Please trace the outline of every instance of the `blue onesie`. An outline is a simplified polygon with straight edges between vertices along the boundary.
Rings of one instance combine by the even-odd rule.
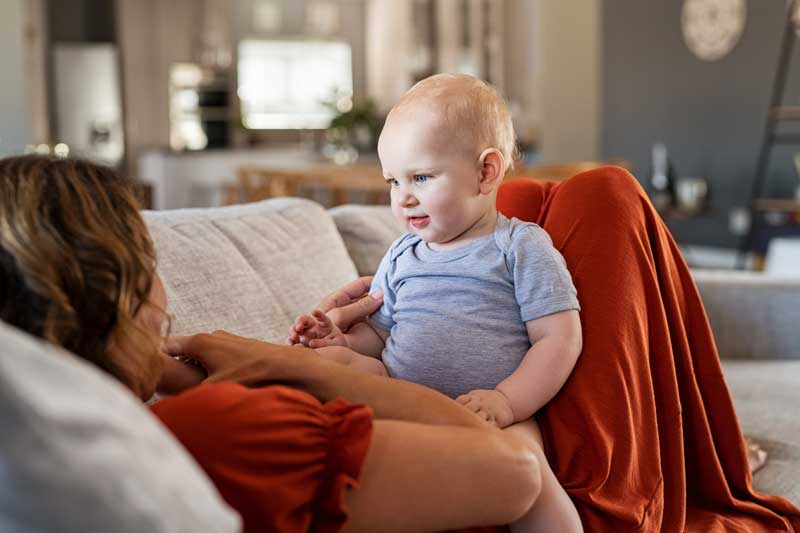
[[[531,346],[525,322],[561,311],[579,309],[576,291],[563,258],[554,247],[548,234],[536,225],[499,215],[494,233],[451,250],[434,251],[418,236],[406,234],[396,240],[383,258],[373,281],[372,291],[379,287],[384,291],[384,305],[369,318],[373,325],[390,332],[381,359],[391,376],[429,386],[453,398],[475,389],[491,389],[514,372]]]

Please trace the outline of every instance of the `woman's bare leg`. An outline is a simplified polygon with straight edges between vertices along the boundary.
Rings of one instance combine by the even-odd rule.
[[[581,521],[575,506],[555,476],[548,464],[544,453],[542,437],[536,421],[532,418],[508,427],[505,430],[516,434],[525,438],[534,450],[538,459],[542,476],[542,487],[539,497],[529,511],[521,518],[510,525],[511,533],[549,532],[572,533],[584,532]]]
[[[498,525],[514,521],[529,509],[540,491],[539,462],[530,449],[530,439],[524,439],[508,432],[489,428],[471,428],[455,426],[438,426],[391,420],[375,420],[371,444],[364,463],[357,488],[344,492],[344,501],[350,517],[343,531],[377,533],[385,531],[437,531],[461,528]]]

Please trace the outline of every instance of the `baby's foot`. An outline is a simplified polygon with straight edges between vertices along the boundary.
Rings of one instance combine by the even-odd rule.
[[[751,473],[754,473],[764,466],[766,462],[768,454],[760,445],[750,438],[746,436],[745,441],[747,449],[747,455]]]

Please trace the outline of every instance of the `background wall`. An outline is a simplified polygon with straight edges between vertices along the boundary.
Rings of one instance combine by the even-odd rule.
[[[630,159],[639,180],[647,183],[652,143],[663,141],[678,175],[703,177],[711,182],[712,214],[701,219],[667,220],[678,242],[735,247],[739,239],[728,231],[728,218],[731,207],[747,205],[775,73],[785,18],[785,0],[755,0],[748,2],[748,19],[741,40],[730,54],[717,62],[705,62],[696,58],[684,44],[680,26],[682,2],[642,2],[638,0],[616,0],[604,3],[602,10],[603,76],[602,105],[602,157]],[[780,147],[774,151],[766,189],[767,196],[790,196],[797,181],[791,158],[798,147]],[[800,65],[795,58],[794,72],[787,87],[785,103],[797,104],[800,99],[798,80]]]
[[[25,77],[25,48],[23,44],[24,32],[26,27],[23,9],[24,0],[0,0],[0,59],[0,132],[0,156],[21,153],[25,145],[32,142],[32,131],[29,117],[30,104],[27,97],[28,89]]]
[[[536,26],[535,33],[538,37],[532,44],[532,50],[539,56],[538,87],[541,108],[540,137],[542,163],[597,159],[600,143],[599,137],[601,116],[601,67],[604,51],[601,38],[606,30],[601,27],[601,0],[562,1],[556,2],[549,0],[528,0],[535,4],[535,10],[531,19]],[[613,8],[618,17],[625,20],[626,14],[618,6],[618,0],[603,2],[606,10]],[[648,5],[654,2],[640,2]]]

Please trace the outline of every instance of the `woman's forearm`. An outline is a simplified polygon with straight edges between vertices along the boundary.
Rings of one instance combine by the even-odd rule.
[[[297,370],[301,388],[323,401],[327,401],[340,397],[354,403],[362,403],[371,407],[378,419],[400,420],[439,425],[451,425],[471,427],[487,427],[487,424],[473,413],[446,396],[429,388],[406,381],[366,374],[332,362],[320,359],[314,363]]]
[[[273,344],[241,337],[224,332],[171,339],[166,348],[171,355],[181,354],[197,359],[208,372],[207,382],[233,381],[249,386],[260,386],[272,384],[286,384],[306,391],[323,401],[342,398],[354,403],[362,403],[370,406],[378,419],[400,420],[430,424],[486,428],[487,424],[473,413],[449,398],[429,388],[404,381],[371,375],[322,358],[312,349]]]

